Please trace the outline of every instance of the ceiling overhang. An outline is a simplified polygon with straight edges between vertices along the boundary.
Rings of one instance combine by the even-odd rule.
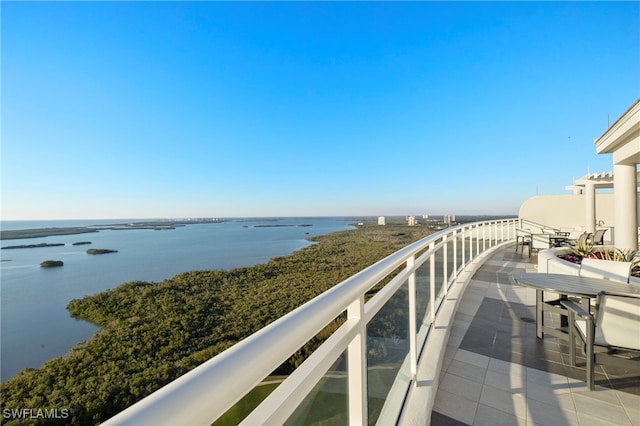
[[[638,99],[605,133],[595,140],[596,150],[598,154],[610,153],[613,154],[613,164],[640,164],[640,99]]]

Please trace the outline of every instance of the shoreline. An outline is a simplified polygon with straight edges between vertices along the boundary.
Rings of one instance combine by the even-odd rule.
[[[167,230],[174,229],[178,226],[185,226],[191,224],[211,224],[222,223],[226,220],[216,219],[202,219],[198,220],[165,220],[123,223],[117,224],[65,227],[56,227],[38,228],[0,231],[0,240],[11,240],[16,239],[39,238],[54,236],[70,235],[99,232],[102,230],[138,230],[142,229],[153,230]]]
[[[186,272],[161,282],[128,282],[106,291],[69,302],[67,308],[72,317],[97,325],[99,329],[86,341],[75,346],[62,357],[50,359],[38,368],[25,370],[3,382],[4,396],[13,395],[2,402],[4,406],[20,406],[27,403],[11,390],[21,389],[20,394],[33,392],[44,376],[50,379],[46,395],[68,394],[71,399],[63,401],[46,400],[42,403],[61,404],[85,407],[90,403],[91,395],[107,390],[108,382],[122,383],[123,389],[139,388],[137,380],[143,379],[145,394],[176,378],[235,343],[239,337],[249,335],[350,276],[401,247],[432,232],[423,227],[402,227],[402,233],[395,227],[366,226],[353,229],[333,232],[308,239],[318,243],[284,256],[277,256],[265,263],[228,270],[213,270]],[[102,405],[97,409],[102,422],[133,402],[125,391],[117,407]],[[88,392],[81,385],[105,370],[113,378],[98,389]],[[78,379],[73,386],[63,381],[64,371],[80,371]],[[303,357],[319,343],[314,341],[294,355],[296,359]],[[280,367],[280,374],[289,372],[296,361],[292,358]],[[162,348],[162,358],[154,357],[156,347]],[[142,374],[150,368],[157,373],[147,377]],[[158,303],[163,306],[162,316],[156,316]],[[253,292],[237,292],[251,285]],[[84,420],[88,420],[81,411],[74,413]],[[89,358],[93,360],[89,366],[82,361]],[[326,333],[321,332],[319,336],[321,341]],[[191,290],[184,293],[185,285]]]
[[[314,235],[354,228],[344,221],[326,220],[310,221],[286,218],[279,223],[314,223],[312,228],[270,228],[275,231],[249,232],[242,229],[242,224],[233,221],[215,226],[176,227],[175,232],[156,236],[157,232],[105,232],[97,234],[55,236],[44,239],[2,241],[2,246],[21,244],[27,245],[47,242],[62,243],[66,246],[25,250],[2,250],[3,280],[3,296],[15,306],[28,299],[17,295],[29,294],[31,286],[42,285],[48,296],[28,305],[25,310],[11,309],[3,310],[3,319],[10,317],[5,326],[6,330],[19,330],[20,325],[14,320],[34,306],[40,306],[45,309],[55,306],[42,326],[30,328],[25,335],[30,336],[24,345],[20,343],[25,339],[16,333],[3,335],[3,361],[2,380],[6,380],[25,368],[37,368],[46,361],[65,354],[76,343],[82,342],[90,337],[86,324],[96,324],[89,321],[77,321],[70,317],[66,306],[73,299],[102,292],[135,280],[161,282],[182,273],[214,269],[226,270],[265,263],[274,257],[285,256],[314,243],[308,240]],[[113,224],[96,221],[83,223],[23,223],[8,229],[51,228],[58,226],[89,226]],[[47,259],[57,259],[65,262],[65,272],[37,272],[40,262]],[[120,254],[93,260],[85,252],[89,247],[119,249]],[[51,337],[59,332],[66,339],[64,344]],[[210,241],[214,244],[185,244],[190,241]],[[158,268],[144,268],[134,265],[151,265],[159,261]],[[71,247],[71,243],[87,241],[87,246]],[[96,280],[85,279],[97,272]],[[245,248],[245,242],[254,242],[249,249]],[[62,284],[61,291],[56,290],[58,281]],[[244,255],[229,256],[236,251]],[[43,334],[40,329],[53,331]],[[281,234],[287,237],[272,239]],[[14,356],[25,352],[23,357]],[[30,279],[24,283],[23,276]]]

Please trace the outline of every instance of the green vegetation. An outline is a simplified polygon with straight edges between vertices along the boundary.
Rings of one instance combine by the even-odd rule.
[[[68,235],[85,233],[98,232],[97,229],[82,227],[69,227],[67,228],[45,228],[37,229],[15,230],[0,231],[0,240],[34,238],[58,235]]]
[[[245,396],[222,416],[214,422],[212,426],[233,426],[237,425],[267,397],[280,383],[270,383],[257,386]]]
[[[117,250],[105,249],[97,249],[91,248],[93,249],[89,249],[85,252],[88,254],[94,255],[98,254],[117,253]]]
[[[40,263],[40,266],[44,268],[56,267],[60,267],[64,265],[64,262],[59,260],[47,260]]]
[[[358,229],[310,238],[317,243],[286,257],[277,257],[265,264],[231,270],[196,271],[181,274],[159,283],[137,282],[126,283],[112,290],[69,302],[68,309],[74,317],[85,319],[100,326],[101,330],[87,342],[78,345],[63,357],[51,360],[38,369],[28,369],[2,384],[0,390],[0,405],[5,409],[26,407],[39,408],[65,408],[69,410],[69,418],[57,420],[61,424],[87,425],[101,422],[149,394],[336,284],[406,245],[431,233],[426,227],[365,226]],[[274,374],[289,374],[343,321],[338,318],[279,368]],[[5,424],[44,424],[40,419],[4,419]],[[57,424],[55,419],[48,419],[45,424]],[[398,330],[390,330],[389,335],[397,334]]]
[[[18,245],[6,246],[1,248],[4,249],[14,249],[33,248],[54,247],[59,246],[63,246],[66,244],[62,243],[40,243],[38,244]]]

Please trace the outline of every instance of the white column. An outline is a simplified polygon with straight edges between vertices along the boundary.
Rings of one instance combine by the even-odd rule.
[[[635,164],[613,164],[614,180],[614,198],[615,238],[614,245],[620,249],[630,249],[637,250],[638,246],[637,193],[637,173]]]
[[[586,222],[585,226],[586,228],[586,232],[595,233],[596,213],[596,205],[595,188],[595,184],[591,183],[587,183],[585,187],[586,216],[585,214]]]

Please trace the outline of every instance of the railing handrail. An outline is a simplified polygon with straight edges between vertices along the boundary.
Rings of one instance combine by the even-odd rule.
[[[345,280],[270,324],[138,402],[107,421],[105,425],[172,424],[210,424],[225,412],[328,324],[360,299],[364,300],[364,294],[399,267],[407,264],[408,260],[425,249],[435,251],[435,242],[440,247],[444,244],[442,240],[449,236],[458,236],[481,225],[514,225],[517,219],[500,219],[463,224],[438,231],[399,250]]]

